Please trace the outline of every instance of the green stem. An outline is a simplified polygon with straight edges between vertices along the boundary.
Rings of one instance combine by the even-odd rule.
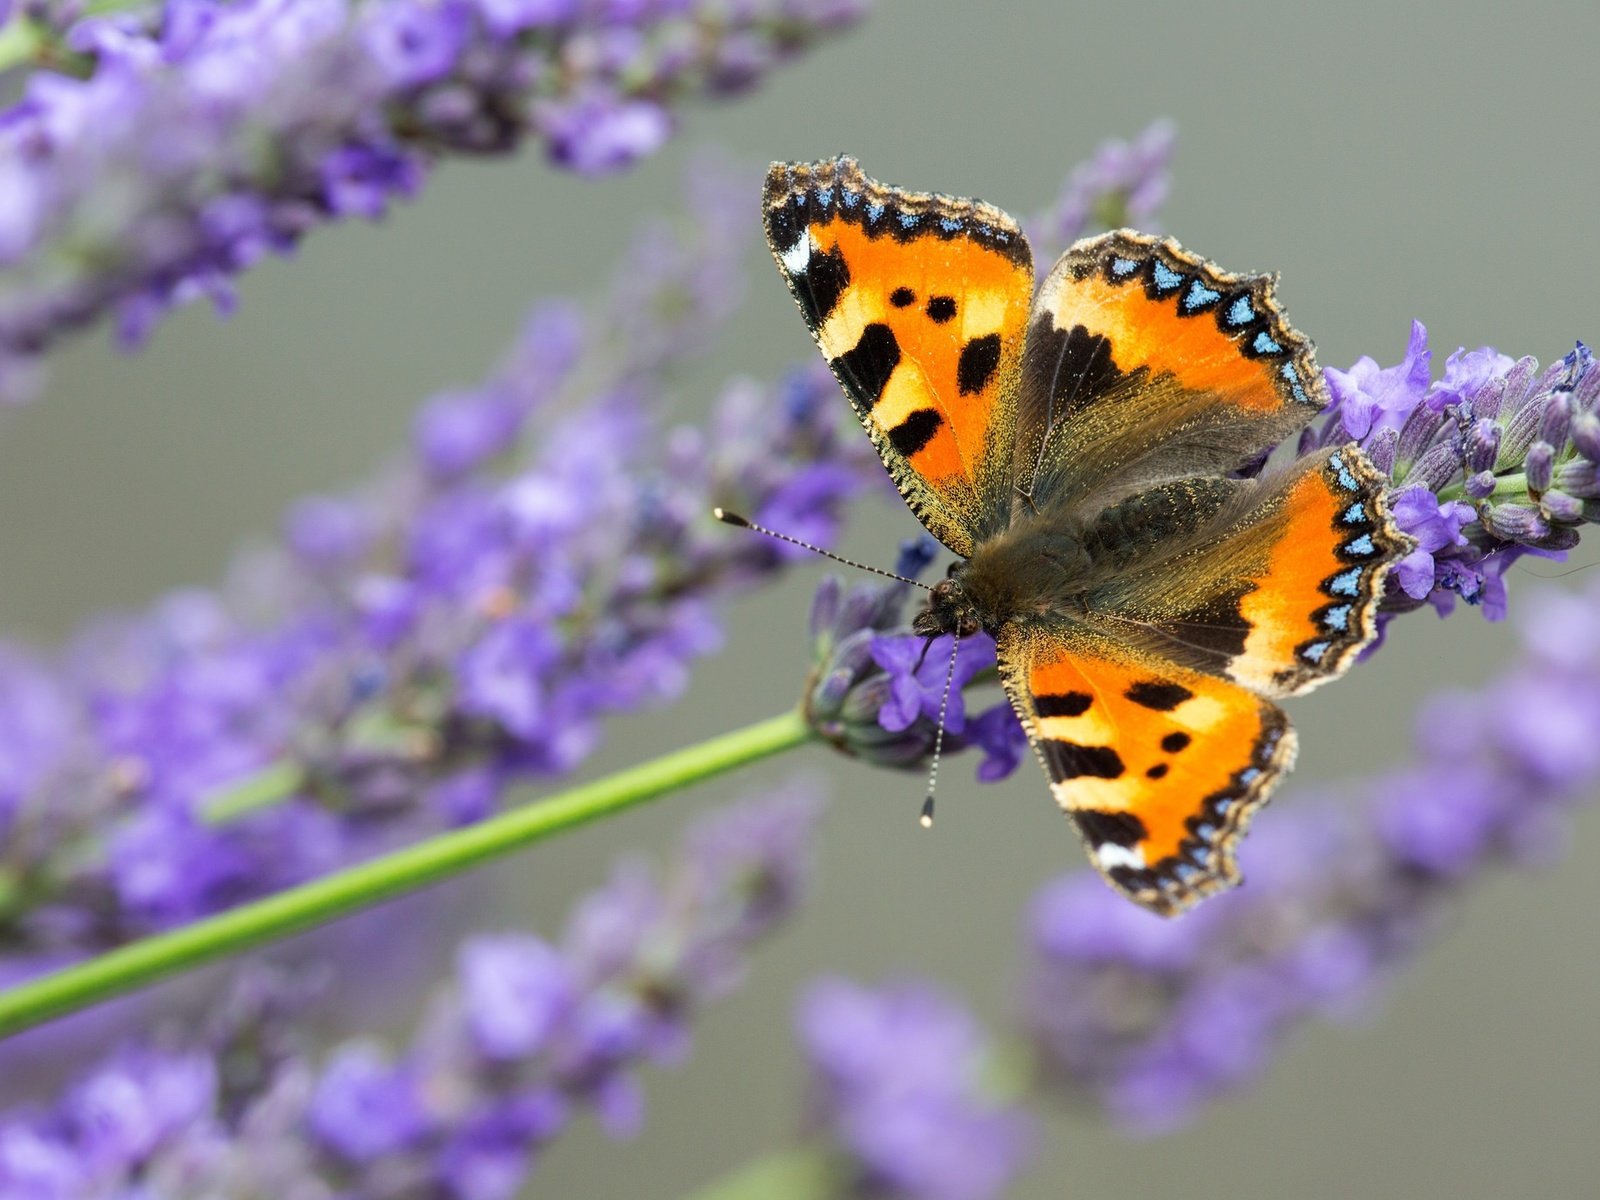
[[[635,807],[650,799],[799,746],[812,735],[799,712],[788,712],[461,829],[166,933],[155,935],[0,993],[0,1039],[132,991],[201,963],[277,940],[465,872],[478,864],[594,820]]]
[[[803,1147],[772,1154],[749,1163],[693,1194],[690,1200],[831,1200],[841,1194],[840,1181],[831,1161],[821,1149]]]
[[[1454,482],[1439,490],[1437,494],[1440,501],[1464,500],[1475,505],[1481,503],[1481,499],[1493,500],[1508,499],[1525,503],[1529,500],[1526,474],[1521,471],[1496,477],[1494,489],[1489,496],[1476,500],[1466,494],[1464,481]]]

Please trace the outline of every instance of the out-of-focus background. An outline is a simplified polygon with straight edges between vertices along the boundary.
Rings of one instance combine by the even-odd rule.
[[[851,152],[884,181],[982,197],[1020,214],[1050,202],[1066,169],[1107,135],[1131,136],[1161,114],[1176,118],[1181,134],[1165,228],[1231,270],[1276,269],[1293,323],[1316,338],[1323,365],[1398,361],[1413,317],[1428,323],[1436,356],[1485,343],[1547,361],[1600,334],[1596,64],[1600,11],[1592,3],[1239,5],[882,0],[868,22],[734,105],[686,110],[687,135],[633,173],[594,184],[554,172],[535,159],[444,166],[423,197],[383,224],[318,232],[294,260],[246,276],[240,313],[226,324],[197,309],[163,326],[139,357],[115,356],[101,330],[58,357],[44,402],[7,418],[0,440],[0,627],[48,642],[107,606],[142,606],[177,584],[216,581],[239,542],[271,533],[286,501],[360,477],[404,441],[415,404],[438,388],[477,380],[513,333],[527,300],[550,293],[590,294],[609,279],[633,221],[677,206],[682,166],[697,144],[716,143],[753,162]],[[1022,1196],[1594,1196],[1600,1150],[1599,813],[1583,814],[1560,864],[1477,886],[1452,932],[1359,1023],[1311,1028],[1256,1087],[1176,1137],[1130,1142],[1087,1113],[1050,1112],[1044,1156]],[[1000,786],[978,786],[960,759],[944,775],[937,829],[916,829],[921,782],[811,750],[524,854],[479,885],[439,899],[442,927],[557,929],[568,902],[625,847],[666,847],[689,813],[807,766],[834,791],[818,894],[797,926],[760,954],[747,989],[708,1014],[686,1067],[649,1073],[650,1118],[639,1141],[619,1150],[584,1123],[546,1155],[531,1191],[556,1196],[675,1196],[788,1137],[798,1121],[800,1076],[790,1034],[794,989],[817,972],[930,975],[957,988],[997,1027],[1011,1014],[1023,905],[1043,880],[1080,863],[1081,850],[1029,765]],[[1383,652],[1340,684],[1289,706],[1303,738],[1300,768],[1275,802],[1286,808],[1311,786],[1405,755],[1417,700],[1433,689],[1483,680],[1513,647],[1508,631],[1464,610],[1443,623],[1424,611],[1398,624]],[[725,651],[700,669],[688,701],[657,715],[617,722],[591,776],[789,705],[806,669],[805,611],[821,562],[738,607]],[[706,361],[691,419],[730,373],[771,374],[814,351],[780,279],[760,258],[734,331]],[[449,939],[417,938],[416,905],[405,921],[371,923],[374,937],[392,936],[411,985],[328,1016],[330,1034],[409,1022],[423,985],[449,962]],[[915,523],[900,506],[867,502],[850,524],[847,550],[885,564]],[[1511,573],[1512,605],[1539,588],[1578,585],[1568,568],[1535,561]],[[759,238],[756,194],[731,238]]]

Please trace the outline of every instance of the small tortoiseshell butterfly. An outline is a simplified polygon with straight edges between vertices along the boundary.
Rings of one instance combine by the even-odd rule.
[[[1295,758],[1295,734],[1273,698],[1300,693],[1341,674],[1373,637],[1385,573],[1412,545],[1387,514],[1383,478],[1354,443],[1308,455],[1285,469],[1253,478],[1267,450],[1304,427],[1327,403],[1310,342],[1287,325],[1268,276],[1229,275],[1171,241],[1120,230],[1079,242],[1058,260],[1035,297],[1030,246],[1009,215],[983,202],[885,187],[842,158],[810,164],[774,164],[765,179],[764,216],[768,241],[813,334],[908,506],[935,537],[961,557],[913,624],[919,634],[988,632],[996,640],[1003,684],[1062,805],[1106,879],[1137,903],[1168,916],[1239,881],[1233,851],[1250,818]]]

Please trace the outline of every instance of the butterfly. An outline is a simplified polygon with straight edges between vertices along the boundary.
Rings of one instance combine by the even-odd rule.
[[[1035,295],[1031,248],[1015,220],[985,202],[882,186],[845,156],[826,162],[773,164],[765,180],[763,215],[768,242],[812,333],[907,505],[932,535],[960,557],[912,625],[919,635],[990,633],[996,642],[1001,679],[1057,800],[1080,832],[1093,863],[1114,888],[1150,910],[1170,916],[1240,881],[1234,852],[1253,814],[1295,759],[1296,735],[1275,699],[1304,692],[1343,673],[1374,637],[1386,572],[1414,546],[1388,513],[1384,478],[1354,443],[1303,456],[1284,469],[1260,471],[1268,450],[1302,429],[1328,402],[1311,343],[1287,324],[1271,276],[1230,274],[1170,241],[1122,229],[1077,242],[1055,263]]]

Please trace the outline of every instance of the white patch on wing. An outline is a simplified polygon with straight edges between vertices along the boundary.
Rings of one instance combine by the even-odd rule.
[[[812,252],[810,230],[803,230],[792,246],[782,252],[780,257],[785,269],[789,274],[797,276],[805,274]]]
[[[1139,847],[1126,847],[1107,842],[1096,847],[1095,854],[1101,868],[1108,869],[1124,866],[1136,869],[1144,869],[1146,864],[1142,851]]]

